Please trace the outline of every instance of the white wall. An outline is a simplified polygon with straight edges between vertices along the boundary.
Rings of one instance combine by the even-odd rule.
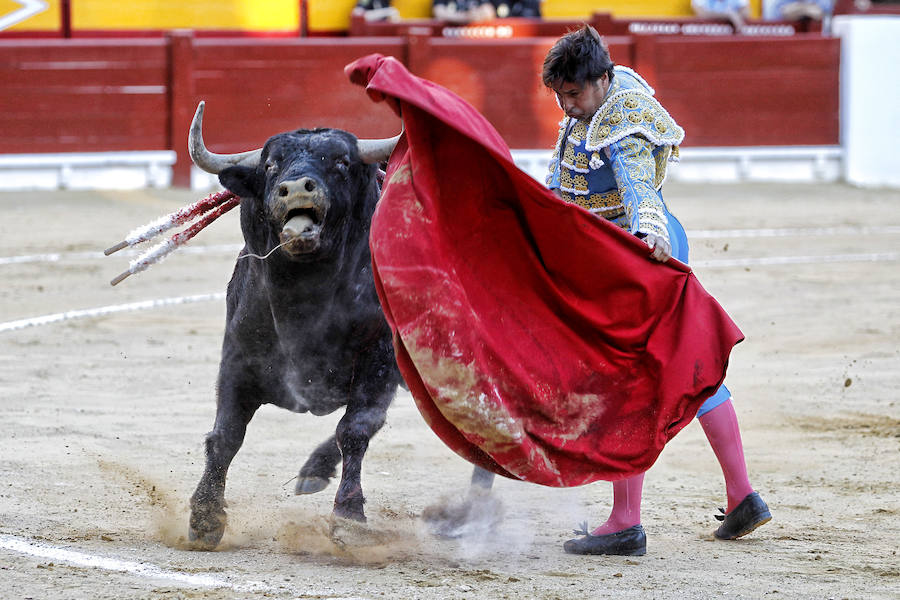
[[[900,187],[900,16],[888,15],[848,15],[834,17],[833,33],[841,38],[841,143],[844,149],[845,179],[850,183],[862,186],[881,186]]]
[[[0,155],[0,191],[15,190],[75,189],[137,189],[149,187],[170,187],[172,178],[172,166],[177,158],[174,151],[159,151],[109,152],[83,153]]]

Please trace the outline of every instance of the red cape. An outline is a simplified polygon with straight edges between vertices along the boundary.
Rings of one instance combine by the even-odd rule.
[[[371,243],[377,291],[394,336],[397,362],[421,413],[440,439],[465,459],[504,476],[559,487],[623,478],[649,469],[668,440],[692,420],[700,406],[723,382],[730,352],[742,333],[684,264],[671,259],[665,266],[649,259],[647,246],[634,236],[576,206],[559,199],[513,163],[508,147],[490,123],[465,101],[443,87],[413,75],[394,58],[371,54],[345,67],[352,82],[365,86],[373,101],[387,101],[403,118],[405,131],[388,164],[383,194],[372,220]]]

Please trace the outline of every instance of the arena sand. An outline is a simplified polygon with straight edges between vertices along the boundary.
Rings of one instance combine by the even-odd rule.
[[[666,188],[667,202],[692,234],[692,261],[701,282],[727,309],[748,337],[733,353],[728,382],[735,396],[752,482],[772,507],[774,521],[734,543],[713,540],[714,514],[724,501],[723,479],[699,426],[693,423],[673,440],[646,478],[643,520],[649,539],[645,557],[580,557],[564,555],[561,546],[581,520],[596,525],[608,514],[612,488],[603,482],[563,491],[499,479],[485,520],[498,526],[453,540],[432,537],[419,518],[425,507],[453,505],[467,488],[471,467],[443,446],[421,420],[408,393],[399,394],[363,465],[369,522],[364,525],[331,521],[334,485],[313,496],[294,497],[292,479],[308,453],[325,438],[340,416],[295,415],[267,406],[258,413],[228,476],[229,528],[216,552],[193,551],[186,539],[189,497],[202,471],[204,434],[213,426],[215,379],[225,313],[220,299],[0,330],[0,596],[7,598],[127,599],[134,598],[662,598],[900,599],[900,460],[900,342],[900,192],[831,185],[671,185]],[[197,253],[179,253],[112,289],[107,282],[126,267],[129,256],[100,254],[130,230],[202,196],[188,191],[1,193],[0,323],[75,310],[224,292],[240,239],[236,212],[223,217],[192,243]]]

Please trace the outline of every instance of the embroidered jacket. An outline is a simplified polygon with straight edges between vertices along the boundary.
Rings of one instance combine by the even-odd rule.
[[[655,91],[634,71],[626,67],[616,66],[612,83],[602,104],[589,122],[566,117],[561,121],[559,135],[546,182],[551,189],[558,188],[564,200],[576,203],[634,233],[654,233],[668,239],[667,224],[667,211],[660,192],[669,160],[677,160],[679,146],[685,133],[653,96]]]

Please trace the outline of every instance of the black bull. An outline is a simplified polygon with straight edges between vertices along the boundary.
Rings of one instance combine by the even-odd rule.
[[[380,308],[373,281],[368,239],[371,218],[380,194],[377,162],[386,159],[397,139],[373,143],[336,129],[299,130],[272,136],[261,150],[228,156],[212,154],[204,148],[201,133],[202,103],[196,114],[190,142],[192,158],[202,169],[218,174],[221,185],[240,197],[240,222],[245,243],[227,290],[227,315],[217,386],[217,410],[213,430],[207,435],[205,471],[191,499],[190,538],[212,548],[221,540],[226,524],[224,492],[228,467],[242,444],[248,424],[259,407],[268,403],[293,411],[323,415],[347,406],[334,434],[318,446],[300,469],[294,493],[303,494],[324,490],[342,462],[341,480],[335,496],[334,515],[365,521],[361,474],[362,461],[370,440],[384,423],[386,412],[402,380],[394,360],[391,333]],[[472,480],[489,486],[492,475],[477,468]]]

